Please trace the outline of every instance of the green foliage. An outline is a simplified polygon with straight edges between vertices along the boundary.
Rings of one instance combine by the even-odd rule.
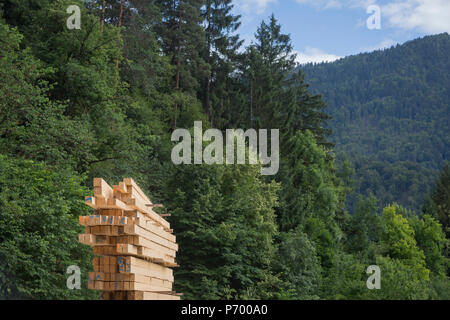
[[[368,251],[371,244],[379,241],[379,233],[382,231],[381,220],[378,214],[378,208],[377,204],[378,200],[372,195],[365,199],[361,195],[357,204],[355,213],[347,222],[344,228],[347,238],[345,244],[347,252],[358,253],[364,253]]]
[[[328,105],[327,111],[333,118],[329,123],[333,131],[331,139],[336,145],[336,152],[347,154],[355,164],[356,174],[355,194],[349,200],[352,211],[358,199],[357,193],[367,196],[372,192],[380,201],[380,206],[385,206],[394,201],[411,209],[418,211],[426,195],[431,191],[437,172],[450,156],[450,137],[448,133],[448,118],[450,101],[448,72],[441,72],[450,68],[448,53],[450,49],[450,35],[446,33],[414,40],[389,49],[355,55],[330,63],[301,66],[314,93],[319,91]]]
[[[281,34],[281,26],[272,14],[268,23],[263,21],[259,27],[255,35],[256,41],[255,45],[249,47],[246,54],[246,64],[248,67],[243,70],[246,79],[250,98],[251,110],[246,110],[249,116],[245,127],[258,128],[279,128],[277,121],[281,112],[286,104],[288,98],[283,93],[287,90],[284,86],[289,72],[295,65],[295,56],[292,52],[292,45],[289,35]]]
[[[175,272],[177,290],[185,293],[187,299],[225,299],[238,298],[256,291],[256,298],[268,294],[252,288],[259,288],[270,276],[270,266],[276,250],[273,238],[277,232],[274,213],[274,208],[277,204],[278,185],[274,183],[266,183],[260,180],[259,166],[204,166],[180,166],[172,169],[167,185],[164,190],[165,204],[172,214],[171,223],[177,231],[177,238],[180,248],[178,261],[181,266]]]
[[[400,259],[393,259],[389,257],[381,257],[377,257],[376,263],[380,268],[381,272],[381,289],[371,291],[367,294],[366,299],[389,300],[423,300],[430,299],[431,292],[429,280],[425,279],[422,274],[423,272],[413,268],[404,260]]]
[[[202,13],[205,23],[206,48],[204,51],[204,60],[210,65],[210,71],[205,80],[204,90],[199,91],[201,98],[204,103],[205,111],[212,123],[220,123],[224,114],[229,111],[230,106],[229,95],[235,89],[228,83],[236,66],[239,57],[238,50],[244,41],[239,39],[239,35],[235,34],[240,24],[239,20],[241,16],[233,16],[232,11],[233,7],[232,0],[206,0]]]
[[[242,76],[241,80],[246,101],[237,121],[243,128],[278,128],[283,141],[289,139],[299,131],[304,131],[308,130],[312,132],[320,145],[331,147],[326,140],[326,136],[331,132],[324,128],[329,117],[323,111],[325,105],[320,95],[313,95],[307,90],[308,86],[304,81],[304,75],[300,70],[294,72],[296,56],[293,52],[290,36],[281,32],[281,26],[272,14],[267,23],[263,21],[255,34],[256,42],[247,48],[240,69]]]
[[[203,80],[207,77],[210,67],[205,61],[202,56],[204,48],[205,30],[201,25],[202,21],[201,9],[204,1],[200,0],[189,0],[185,1],[175,0],[158,0],[156,3],[160,10],[163,18],[156,28],[159,35],[161,47],[165,55],[171,57],[171,64],[175,66],[176,71],[173,75],[173,88],[182,89],[193,94],[198,89]]]
[[[448,244],[448,242],[442,229],[441,224],[428,214],[425,214],[421,219],[414,217],[410,219],[409,223],[413,227],[418,247],[422,249],[425,255],[426,267],[439,276],[445,276],[447,268],[449,267],[449,261],[445,254],[445,250]]]
[[[391,258],[400,260],[404,263],[412,268],[416,277],[421,280],[429,280],[429,271],[425,266],[425,257],[424,253],[417,245],[414,229],[409,224],[407,219],[400,214],[401,208],[396,205],[391,205],[383,209],[382,217],[382,221],[384,228],[380,235],[380,249],[382,254]]]
[[[444,129],[448,106],[447,79],[448,60],[442,53],[448,45],[448,35],[425,38],[388,51],[353,57],[332,64],[304,67],[306,77],[326,98],[309,89],[303,71],[297,70],[291,41],[273,15],[257,29],[255,42],[240,54],[239,16],[233,15],[231,0],[190,0],[130,1],[108,0],[101,28],[103,1],[35,0],[0,0],[0,42],[0,298],[55,299],[96,298],[96,294],[86,289],[86,277],[91,265],[90,249],[77,243],[76,234],[81,231],[76,218],[89,212],[82,200],[93,177],[102,177],[113,184],[127,176],[134,178],[153,201],[165,203],[180,247],[176,258],[182,267],[175,269],[175,288],[192,299],[449,299],[448,258],[448,206],[449,168],[445,167],[433,193],[429,194],[435,173],[448,157],[448,137]],[[280,129],[280,171],[275,177],[261,178],[259,165],[221,165],[173,166],[171,159],[171,131],[177,127],[191,128],[194,121],[203,121],[223,130],[231,128]],[[82,269],[82,290],[67,290],[65,269],[74,263]],[[67,5],[78,4],[82,11],[82,30],[66,29]],[[368,265],[381,266],[382,290],[369,291],[366,286]],[[398,202],[416,210],[428,193],[423,218],[397,205],[385,207],[382,217],[378,213],[380,205]],[[325,100],[332,115],[338,162],[330,144]],[[347,194],[355,190],[347,199],[352,216],[345,209]],[[411,94],[412,81],[417,81],[417,90]]]
[[[54,74],[54,69],[50,67],[45,67],[42,62],[33,57],[29,49],[20,49],[23,36],[0,20],[0,36],[7,45],[0,47],[0,76],[3,80],[0,84],[0,147],[3,154],[16,155],[41,161],[45,161],[50,164],[77,167],[89,160],[91,156],[86,148],[92,141],[86,126],[79,121],[70,119],[63,114],[65,106],[58,101],[49,98],[52,87],[44,78]]]
[[[96,293],[87,289],[87,272],[92,270],[90,248],[78,242],[78,233],[82,233],[82,228],[78,223],[78,216],[89,214],[83,202],[83,196],[89,192],[80,185],[81,179],[72,172],[68,171],[56,171],[49,169],[43,164],[30,161],[16,160],[0,155],[0,298],[5,299],[81,299],[96,298]],[[67,276],[66,271],[71,264],[80,267],[82,276],[82,290],[69,290],[66,285]]]
[[[339,251],[334,257],[332,266],[328,272],[321,286],[322,296],[327,299],[338,300],[346,300],[365,299],[365,296],[369,290],[367,289],[366,282],[367,277],[365,273],[367,266],[363,261],[360,261],[356,255],[346,254]]]
[[[443,168],[441,173],[437,181],[434,189],[431,195],[431,205],[430,212],[442,225],[444,231],[448,239],[449,238],[450,232],[450,163],[447,163]]]
[[[279,258],[276,263],[277,267],[282,274],[281,276],[289,285],[287,290],[289,290],[291,299],[315,299],[319,298],[319,287],[322,281],[322,277],[320,261],[314,244],[304,232],[295,230],[282,234],[279,249]]]
[[[281,205],[279,219],[281,230],[288,231],[295,228],[304,221],[304,218],[310,215],[317,215],[324,218],[334,215],[338,209],[339,199],[337,192],[338,188],[333,181],[333,169],[332,164],[328,161],[326,152],[323,147],[317,145],[313,136],[309,131],[302,133],[299,131],[289,139],[282,150],[281,159],[281,166],[279,177],[283,190],[280,196]]]

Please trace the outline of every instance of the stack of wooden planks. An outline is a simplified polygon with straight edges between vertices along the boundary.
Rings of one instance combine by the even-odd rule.
[[[180,294],[175,293],[172,288],[174,279],[172,267],[178,266],[175,260],[178,245],[169,224],[163,217],[168,215],[162,215],[154,212],[152,208],[162,206],[153,204],[132,179],[126,179],[111,188],[103,179],[98,178],[94,180],[94,196],[85,197],[85,203],[94,209],[94,215],[79,217],[79,223],[85,227],[85,233],[79,235],[79,242],[91,246],[96,257],[93,259],[94,271],[89,274],[89,288],[102,291],[101,299],[110,300],[180,300]]]

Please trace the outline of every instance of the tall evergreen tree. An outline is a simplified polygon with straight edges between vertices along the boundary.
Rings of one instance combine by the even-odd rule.
[[[243,67],[243,74],[246,79],[247,89],[251,110],[247,110],[248,117],[246,127],[252,126],[258,128],[279,128],[279,122],[277,122],[289,97],[285,95],[286,91],[285,87],[288,76],[295,66],[295,54],[292,53],[292,46],[290,40],[290,36],[281,33],[281,28],[273,14],[270,18],[269,24],[263,21],[255,34],[256,42],[248,48],[246,61]]]
[[[247,51],[245,65],[243,69],[243,80],[249,96],[248,102],[249,108],[246,113],[248,117],[247,125],[263,128],[278,128],[284,141],[288,140],[299,131],[311,131],[319,144],[330,148],[331,144],[327,142],[327,136],[331,133],[326,127],[329,116],[324,113],[325,104],[321,97],[310,93],[301,70],[296,70],[296,56],[293,52],[290,36],[281,32],[281,28],[273,14],[268,23],[262,22],[255,35],[256,41]]]
[[[450,163],[447,163],[443,168],[441,173],[438,179],[434,190],[432,194],[433,207],[434,211],[433,213],[436,218],[440,221],[446,234],[447,239],[450,239]]]
[[[233,5],[231,0],[206,0],[203,12],[205,23],[206,47],[204,55],[204,59],[210,68],[200,95],[201,96],[205,107],[205,111],[211,121],[216,113],[218,117],[229,106],[223,106],[227,93],[230,89],[227,80],[236,67],[236,63],[238,56],[237,52],[243,41],[239,39],[239,35],[235,34],[240,24],[239,20],[241,16],[232,14]],[[214,112],[213,109],[219,109]]]
[[[205,35],[202,23],[203,22],[201,9],[203,5],[203,0],[157,0],[156,3],[160,8],[162,16],[162,20],[157,30],[163,52],[171,58],[171,62],[175,66],[174,83],[175,90],[184,90],[195,94],[197,90],[209,71],[209,67],[202,57]]]

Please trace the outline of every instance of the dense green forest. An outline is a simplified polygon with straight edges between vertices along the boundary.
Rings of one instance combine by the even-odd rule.
[[[335,143],[340,162],[350,159],[355,169],[355,192],[349,196],[349,207],[354,209],[358,194],[368,195],[372,192],[380,201],[380,205],[386,205],[395,201],[408,208],[418,211],[426,197],[432,189],[436,177],[450,155],[450,78],[449,74],[450,66],[450,36],[445,33],[418,39],[388,49],[347,57],[333,63],[307,65],[302,68],[313,91],[322,94],[327,105],[327,112],[333,117],[329,124],[334,133],[329,139]]]
[[[385,59],[382,51],[373,74],[361,72],[368,79],[364,85],[374,91],[385,90],[383,77],[398,77],[399,87],[427,79],[427,89],[417,90],[420,101],[414,101],[414,113],[427,119],[417,131],[414,127],[419,121],[399,130],[399,140],[389,131],[382,133],[403,148],[408,131],[412,126],[419,138],[411,136],[410,149],[419,151],[403,156],[392,152],[392,171],[397,163],[422,183],[420,173],[425,175],[427,186],[414,202],[407,202],[395,188],[379,192],[383,181],[371,189],[361,187],[359,167],[354,170],[350,161],[337,161],[333,148],[366,157],[374,151],[369,143],[360,154],[353,144],[343,145],[335,136],[345,135],[335,122],[347,118],[344,110],[365,110],[361,103],[359,107],[326,100],[308,88],[303,71],[297,68],[289,35],[283,33],[282,24],[273,16],[260,23],[251,46],[244,47],[239,35],[240,17],[233,15],[232,0],[100,0],[80,1],[58,0],[0,0],[0,299],[95,299],[99,296],[84,283],[81,290],[66,289],[66,268],[71,265],[79,265],[84,281],[92,267],[90,248],[78,243],[77,234],[83,232],[77,217],[89,213],[82,196],[90,194],[94,177],[102,177],[112,185],[126,177],[133,177],[155,203],[164,203],[179,244],[177,260],[180,265],[175,271],[175,290],[184,293],[184,299],[450,299],[448,246],[450,202],[450,165],[443,166],[448,157],[448,87],[440,83],[447,64],[422,67],[415,63],[414,74],[386,68],[396,64],[410,66],[401,52]],[[280,170],[276,176],[261,176],[260,165],[174,165],[171,160],[171,134],[175,128],[192,128],[195,121],[204,121],[202,125],[223,130],[229,128],[280,129]],[[75,3],[81,8],[81,29],[67,29],[67,7]],[[370,264],[381,268],[381,290],[369,290],[366,285]],[[439,48],[442,55],[449,36],[443,35],[422,46],[433,53]],[[380,98],[378,113],[394,114],[402,107]],[[373,190],[372,194],[362,192],[350,214],[346,202],[354,187],[361,191]],[[322,75],[332,77],[325,65],[319,65],[314,78],[308,65],[309,82],[313,83]],[[350,89],[335,87],[335,96],[352,99]],[[344,60],[332,65],[345,64],[349,71],[362,65]],[[330,123],[326,101],[332,110],[342,110]],[[390,150],[387,146],[379,161],[383,167]],[[403,110],[405,118],[415,119],[410,112]],[[345,123],[348,128],[358,127],[358,123]],[[381,136],[382,126],[371,131]],[[375,122],[372,116],[359,119]],[[424,157],[420,163],[411,156]],[[400,204],[420,209],[412,211]],[[327,122],[336,130],[333,136]],[[433,104],[433,112],[424,110]],[[326,95],[331,86],[322,88]]]

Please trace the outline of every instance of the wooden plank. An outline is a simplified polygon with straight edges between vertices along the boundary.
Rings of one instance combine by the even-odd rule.
[[[85,204],[93,208],[98,210],[100,209],[104,210],[111,209],[119,210],[118,209],[126,211],[134,211],[134,209],[129,207],[124,203],[121,200],[113,198],[109,198],[107,199],[100,196],[91,197],[87,196],[89,197],[85,197]]]
[[[107,236],[100,236],[92,234],[79,234],[79,242],[93,247],[94,246],[102,246],[109,245],[108,239]]]
[[[162,293],[174,293],[167,288],[160,286],[152,284],[147,284],[131,281],[111,281],[93,280],[88,281],[88,288],[94,290],[117,291],[142,291]]]
[[[173,263],[176,256],[176,251],[163,246],[142,237],[131,235],[119,236],[87,234],[79,235],[79,242],[92,246],[103,246],[107,245],[112,246],[120,244],[130,244],[138,247],[137,253],[123,251],[125,253],[141,255],[147,258],[164,259],[166,262]],[[97,251],[97,254],[101,254],[104,255],[109,253],[105,251]],[[111,254],[116,254],[122,251],[117,251],[110,250]],[[83,238],[80,236],[86,236]]]
[[[78,237],[80,243],[87,245],[91,245],[96,242],[94,241],[96,240],[95,237],[97,236],[90,234],[79,234]]]
[[[164,257],[168,259],[173,259],[176,255],[176,251],[163,246],[144,238],[140,236],[126,235],[127,236],[109,237],[109,244],[129,244],[141,247],[148,250],[146,255],[155,254],[155,258],[159,258]]]
[[[141,216],[143,217],[139,219],[138,223],[134,223],[144,229],[159,236],[160,237],[165,239],[171,242],[176,242],[176,237],[158,224],[157,224],[152,220],[145,216]]]
[[[136,192],[144,201],[145,203],[152,204],[152,203],[150,200],[137,184],[135,182],[132,178],[125,178],[123,181],[124,183],[127,187],[127,192],[130,192],[129,187],[131,186]]]
[[[152,265],[158,266],[164,268],[164,270],[162,270],[151,268],[143,266],[138,266],[134,264],[130,264],[120,265],[119,263],[119,273],[133,273],[156,278],[173,282],[174,281],[172,269],[166,268],[156,264]],[[135,258],[133,257],[127,257],[130,258]]]
[[[117,191],[121,193],[125,194],[127,193],[126,186],[123,182],[120,182],[119,185],[114,185],[113,187],[113,191]]]
[[[97,211],[96,209],[95,215],[99,215],[104,216],[102,215],[109,216],[124,216],[124,212],[126,211],[119,209],[98,209]]]
[[[174,258],[176,255],[176,251],[160,245],[146,239],[140,236],[132,236],[133,243],[131,244],[144,248],[142,249],[151,250],[157,252],[160,256],[169,258]]]
[[[79,224],[85,226],[109,225],[124,226],[122,225],[138,224],[139,226],[139,218],[128,217],[122,216],[116,216],[96,215],[92,215],[90,216],[80,216],[79,219]]]
[[[172,290],[173,286],[172,282],[146,276],[137,274],[113,273],[93,272],[89,272],[89,279],[92,281],[98,281],[113,282],[118,281],[129,282],[133,282],[161,287],[168,291]]]
[[[96,206],[96,198],[93,196],[86,196],[85,199],[85,204],[89,206],[94,209],[98,208]]]
[[[155,208],[163,208],[163,205],[161,204],[144,204],[148,207]]]
[[[98,208],[111,209],[119,209],[128,211],[132,211],[133,209],[120,200],[115,198],[112,198],[107,200],[107,205],[102,207],[103,206],[98,206]]]
[[[99,178],[94,178],[94,195],[97,197],[102,197],[106,199],[113,198],[113,190],[103,179]]]
[[[133,300],[180,300],[180,297],[176,295],[150,292],[141,292],[139,291],[137,292],[132,293],[128,296]]]
[[[150,292],[134,291],[113,291],[109,292],[103,292],[100,299],[111,300],[180,300],[180,297],[178,295],[174,295],[157,293]]]
[[[100,223],[103,217],[101,217],[99,222],[96,218],[92,219],[93,225],[85,226],[85,234],[90,234],[102,236],[111,236],[118,237],[123,235],[138,236],[132,239],[134,240],[132,244],[152,248],[170,256],[175,256],[178,250],[178,246],[174,241],[166,240],[171,236],[175,239],[170,233],[164,239],[159,231],[151,228],[146,229],[134,224],[123,225],[121,224],[104,225]],[[83,222],[88,225],[89,221]]]
[[[130,244],[119,244],[113,245],[105,244],[101,245],[93,244],[93,250],[94,254],[101,255],[112,255],[116,256],[129,255],[134,256],[148,260],[169,267],[178,267],[174,257],[164,254],[153,249],[144,247],[140,247]]]
[[[151,241],[156,243],[173,250],[178,251],[178,245],[175,243],[162,238],[155,234],[139,226],[135,225],[126,225],[124,226],[120,226],[118,232],[121,233],[131,235],[136,235],[141,236]]]
[[[123,234],[121,231],[123,227],[122,226],[108,225],[100,225],[96,226],[91,226],[85,227],[85,233],[93,234],[96,235],[115,236]]]
[[[139,199],[133,198],[135,199],[127,199],[126,202],[127,206],[135,210],[137,210],[148,215],[148,217],[163,226],[166,230],[170,228],[170,224],[151,209],[146,207],[144,203]]]

